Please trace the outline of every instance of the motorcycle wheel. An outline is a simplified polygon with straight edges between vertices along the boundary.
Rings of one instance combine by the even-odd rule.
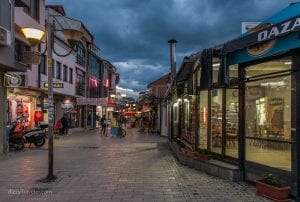
[[[24,147],[24,143],[22,139],[17,139],[19,140],[15,140],[13,143],[15,149],[18,150],[22,150]]]
[[[45,138],[41,136],[36,136],[38,137],[35,137],[34,145],[38,147],[40,147],[44,145],[45,143]]]

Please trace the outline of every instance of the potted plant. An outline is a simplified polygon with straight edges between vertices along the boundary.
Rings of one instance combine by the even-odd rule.
[[[290,186],[283,185],[281,181],[275,176],[272,174],[267,174],[262,177],[264,178],[260,180],[256,180],[256,186],[257,194],[271,199],[277,202],[280,202],[289,201],[289,198]]]
[[[201,149],[197,151],[200,151],[194,154],[194,156],[195,158],[203,160],[210,160],[211,158],[210,150],[206,149]]]

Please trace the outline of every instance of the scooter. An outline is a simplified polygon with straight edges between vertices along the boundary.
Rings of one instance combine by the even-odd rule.
[[[32,143],[36,146],[39,147],[43,146],[45,143],[47,137],[43,130],[42,130],[38,128],[36,129],[35,129],[27,131],[23,131],[23,138],[25,143],[29,143],[29,147],[30,147]]]
[[[22,137],[23,143],[23,144],[27,143],[31,144],[28,146],[30,147],[32,143],[36,146],[39,147],[40,147],[44,145],[47,137],[43,129],[42,128],[38,128],[31,130],[25,130],[15,131],[15,129],[17,125],[16,123],[13,123],[13,125],[11,128],[10,132],[12,135],[10,136],[18,138]],[[18,142],[20,142],[19,139]]]
[[[14,148],[16,150],[22,150],[24,147],[24,141],[23,134],[19,132],[15,131],[15,127],[17,127],[13,125],[9,125],[8,127],[7,125],[7,129],[9,134],[9,146],[10,148]]]

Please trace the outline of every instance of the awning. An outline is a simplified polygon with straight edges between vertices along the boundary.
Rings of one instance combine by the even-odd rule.
[[[220,54],[224,55],[245,48],[252,46],[256,44],[268,41],[277,38],[284,36],[292,32],[300,31],[300,2],[296,3],[293,3],[270,18],[264,21],[256,27],[250,30],[241,37],[228,42],[224,44]]]
[[[135,111],[127,111],[122,113],[124,114],[122,115],[127,116],[132,116],[138,113]]]

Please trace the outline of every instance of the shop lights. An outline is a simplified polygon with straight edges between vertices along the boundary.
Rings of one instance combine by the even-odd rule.
[[[220,65],[220,63],[216,63],[211,66],[215,67],[219,67]]]
[[[261,83],[260,85],[264,87],[272,87],[272,88],[285,86],[287,84],[283,81],[278,81],[280,82],[271,82]]]
[[[283,63],[286,65],[291,65],[293,63],[290,61],[286,62]]]

